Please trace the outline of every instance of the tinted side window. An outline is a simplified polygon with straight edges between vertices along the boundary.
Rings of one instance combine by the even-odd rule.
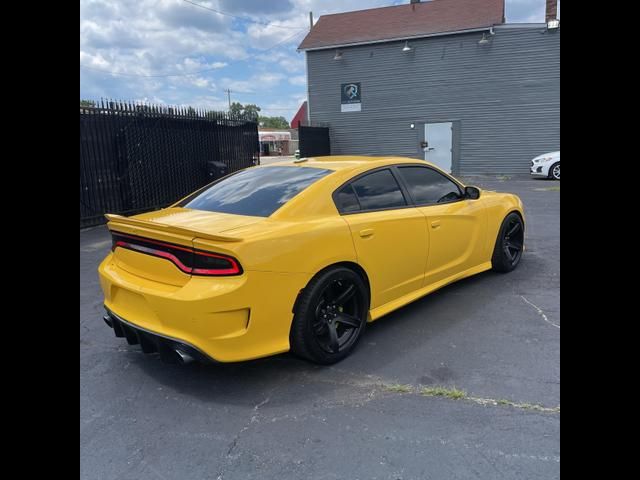
[[[405,206],[407,204],[398,184],[390,170],[384,169],[367,175],[358,179],[351,184],[357,195],[362,210],[379,209]]]
[[[336,205],[340,212],[352,212],[360,210],[360,206],[356,195],[351,184],[349,184],[336,193]]]
[[[410,193],[413,199],[416,204],[430,204],[450,202],[460,199],[462,195],[458,186],[446,177],[433,169],[425,167],[399,167],[399,170],[408,187]]]

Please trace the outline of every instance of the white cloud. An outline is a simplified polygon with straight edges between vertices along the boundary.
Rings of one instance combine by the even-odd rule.
[[[306,76],[304,75],[300,75],[298,76],[290,77],[288,80],[290,84],[295,85],[303,86],[306,85]]]
[[[86,67],[80,70],[81,95],[85,98],[108,98],[137,99],[179,105],[189,105],[218,109],[227,109],[226,89],[232,89],[232,100],[259,104],[265,114],[292,116],[306,97],[305,55],[295,50],[306,34],[309,23],[308,14],[311,10],[316,21],[323,14],[408,3],[408,0],[316,0],[194,0],[198,3],[240,17],[247,17],[270,25],[259,24],[205,10],[179,0],[80,0],[80,64]],[[507,21],[544,21],[544,0],[506,0]]]
[[[246,80],[240,80],[228,77],[221,78],[220,84],[225,90],[230,89],[237,93],[265,94],[268,89],[278,86],[286,77],[284,74],[272,72],[257,73]],[[254,100],[250,103],[256,103]]]

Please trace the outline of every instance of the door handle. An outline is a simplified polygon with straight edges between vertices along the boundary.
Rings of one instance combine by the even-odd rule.
[[[431,222],[431,227],[435,229],[439,228],[441,225],[441,224],[440,220],[435,220]]]
[[[367,228],[369,229],[364,229],[359,232],[359,235],[364,238],[369,237],[373,235],[374,231],[372,228]]]

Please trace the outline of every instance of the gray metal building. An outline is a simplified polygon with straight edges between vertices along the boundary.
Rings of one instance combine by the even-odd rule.
[[[425,0],[404,5],[320,17],[298,49],[306,51],[308,83],[309,122],[329,124],[332,154],[397,155],[427,159],[457,174],[527,174],[532,157],[560,149],[560,29],[555,17],[555,2],[547,1],[547,24],[504,24],[504,0]]]

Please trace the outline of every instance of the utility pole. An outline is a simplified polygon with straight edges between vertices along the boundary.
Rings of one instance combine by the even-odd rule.
[[[310,27],[310,31],[311,30],[313,26],[313,14],[310,10],[309,15]]]
[[[229,110],[231,109],[231,104],[230,93],[231,93],[230,89],[227,89],[226,91],[228,96],[228,100]]]

